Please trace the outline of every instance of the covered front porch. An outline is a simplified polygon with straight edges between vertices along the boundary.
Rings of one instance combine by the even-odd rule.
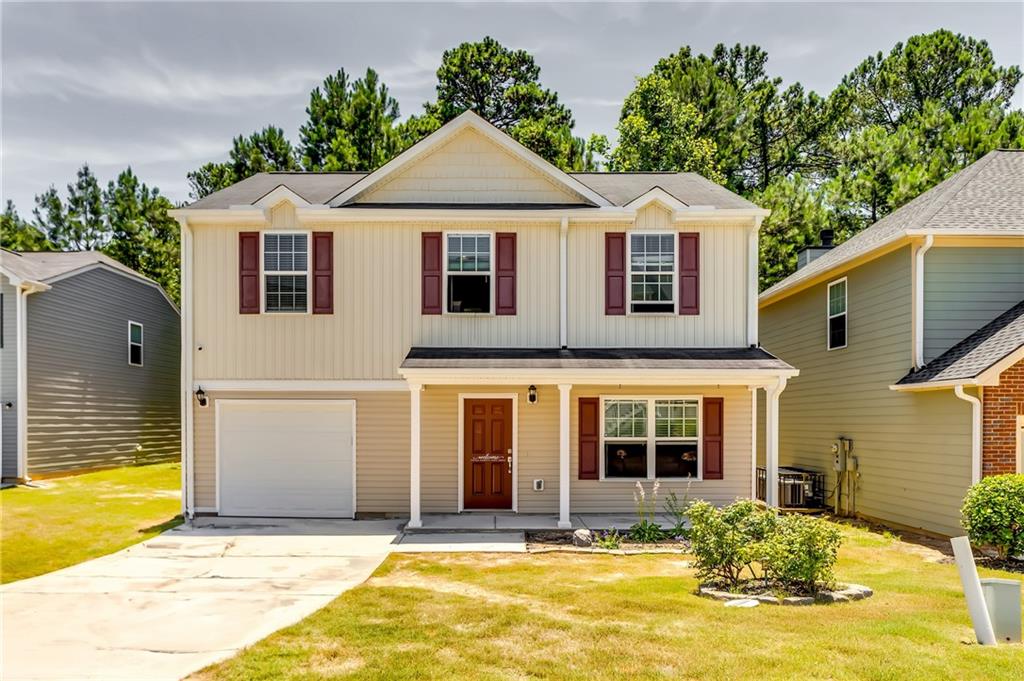
[[[570,514],[571,527],[565,528],[560,526],[558,514],[479,512],[463,512],[448,514],[422,514],[420,528],[406,527],[407,531],[418,532],[470,532],[511,531],[537,531],[567,529],[612,530],[625,531],[637,522],[637,515],[625,513],[607,514]],[[662,527],[670,527],[675,522],[668,514],[658,513],[655,519]]]
[[[399,369],[410,390],[410,529],[595,529],[586,519],[600,516],[614,528],[628,528],[635,521],[633,496],[637,481],[649,491],[658,478],[663,494],[722,503],[754,495],[755,438],[758,391],[766,390],[767,475],[774,481],[778,474],[778,402],[787,380],[798,372],[759,348],[618,350],[413,348]],[[774,493],[767,502],[777,504]]]

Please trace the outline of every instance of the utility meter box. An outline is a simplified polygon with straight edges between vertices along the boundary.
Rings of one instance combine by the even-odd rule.
[[[842,440],[837,440],[833,442],[831,449],[834,458],[833,463],[834,472],[842,472],[845,470],[846,462],[846,454]]]
[[[1021,584],[1019,580],[994,578],[981,578],[980,583],[995,637],[999,642],[1008,643],[1021,643],[1022,630]]]

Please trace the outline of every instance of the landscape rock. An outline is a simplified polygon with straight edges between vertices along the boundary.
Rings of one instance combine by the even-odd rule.
[[[591,547],[593,540],[591,531],[587,529],[578,529],[573,534],[573,544],[578,547]]]
[[[779,604],[779,598],[771,594],[761,594],[750,596],[750,598],[754,599],[760,602],[768,604]]]
[[[791,597],[784,597],[782,600],[782,605],[787,606],[806,606],[813,605],[816,600],[812,597],[798,597],[795,596]]]

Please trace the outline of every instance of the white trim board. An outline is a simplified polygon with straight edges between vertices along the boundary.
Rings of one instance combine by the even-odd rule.
[[[458,393],[458,404],[457,467],[458,472],[457,483],[457,512],[461,513],[466,510],[464,506],[464,455],[465,399],[509,399],[512,403],[512,507],[511,512],[518,513],[519,452],[518,447],[518,393]]]
[[[273,379],[269,380],[257,379],[221,379],[203,380],[193,379],[192,392],[201,388],[206,392],[258,391],[267,392],[344,392],[407,391],[409,386],[405,380],[313,380]]]

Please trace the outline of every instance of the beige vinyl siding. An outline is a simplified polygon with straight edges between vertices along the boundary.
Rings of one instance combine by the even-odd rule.
[[[654,205],[641,210],[634,225],[630,223],[573,224],[568,233],[568,342],[570,347],[734,347],[747,345],[746,323],[748,294],[747,251],[750,223],[672,224],[670,212],[660,206]],[[610,232],[629,232],[634,230],[653,230],[700,233],[700,314],[691,316],[671,313],[605,316],[605,233]],[[674,296],[678,304],[678,280]]]
[[[1024,299],[1024,238],[1019,247],[990,248],[934,247],[925,254],[924,339],[925,361],[930,361]]]
[[[751,491],[751,459],[753,452],[751,421],[751,397],[748,387],[703,386],[655,387],[629,386],[581,386],[573,388],[570,406],[571,439],[571,512],[577,513],[626,512],[635,510],[633,494],[636,482],[631,480],[578,480],[579,446],[578,430],[579,418],[579,398],[619,395],[640,396],[657,396],[661,395],[723,397],[724,419],[723,443],[724,455],[724,476],[722,480],[687,481],[683,480],[661,480],[661,500],[673,491],[681,498],[687,493],[691,499],[703,499],[718,505],[730,503],[738,498],[749,498]],[[650,492],[653,481],[643,481],[646,490]]]
[[[425,157],[400,170],[357,201],[368,203],[583,203],[582,197],[565,189],[475,130],[468,128]]]
[[[215,405],[217,399],[353,399],[356,403],[356,513],[409,513],[409,397],[407,391],[371,392],[284,392],[212,392],[208,408],[200,408],[194,404],[194,428],[195,504],[199,511],[216,507]],[[284,459],[281,466],[288,465]]]
[[[780,464],[811,468],[828,473],[827,489],[833,488],[830,445],[839,436],[851,438],[859,466],[857,512],[870,516],[946,534],[960,533],[958,508],[970,480],[970,406],[947,391],[900,393],[888,389],[911,368],[911,254],[908,246],[848,271],[848,348],[826,351],[826,281],[762,309],[760,331],[763,347],[800,370],[780,398]]]
[[[458,442],[459,396],[516,394],[518,398],[517,425],[518,511],[524,513],[558,513],[558,429],[559,395],[556,386],[538,386],[538,402],[529,405],[525,386],[427,386],[422,393],[421,496],[423,513],[450,513],[458,511],[458,490],[461,483],[458,473],[460,455]],[[532,488],[533,479],[545,479],[545,491],[535,493]]]
[[[558,345],[558,257],[559,223],[506,223],[374,222],[328,226],[311,225],[309,231],[334,231],[334,315],[277,314],[240,315],[238,311],[238,233],[254,228],[213,225],[194,227],[195,292],[194,301],[194,337],[196,346],[194,370],[197,379],[393,379],[409,348],[415,345],[474,347],[553,347]],[[421,315],[421,232],[442,230],[517,232],[517,314],[513,316],[479,315]],[[289,229],[295,226],[290,207],[272,210],[272,229]]]

